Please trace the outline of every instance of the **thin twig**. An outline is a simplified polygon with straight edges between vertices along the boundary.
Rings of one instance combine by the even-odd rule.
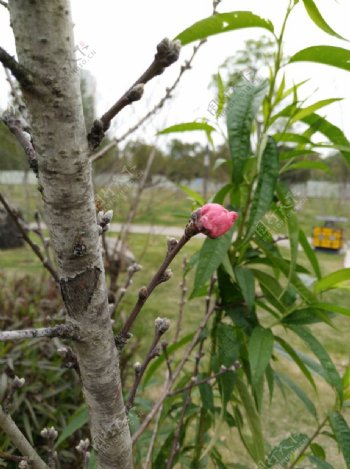
[[[8,5],[8,3],[2,0],[0,0],[0,5],[1,5],[7,9],[9,8]]]
[[[200,48],[207,40],[202,40],[193,48],[193,52],[189,60],[186,60],[180,68],[180,71],[177,77],[171,86],[167,88],[165,94],[161,100],[147,113],[133,126],[129,128],[126,132],[119,137],[116,138],[103,148],[99,151],[95,153],[91,156],[91,161],[95,162],[102,158],[109,150],[123,141],[134,132],[141,126],[151,117],[164,106],[165,102],[171,98],[173,93],[175,89],[178,85],[183,75],[186,71],[191,69],[192,63],[197,53]]]
[[[179,305],[179,309],[175,332],[173,342],[176,343],[180,335],[181,329],[182,320],[184,309],[186,302],[186,295],[188,290],[186,284],[186,269],[188,261],[187,262],[187,257],[184,257],[182,264],[182,280],[180,284],[181,293]]]
[[[135,274],[136,273],[141,270],[142,267],[138,264],[137,263],[133,263],[132,265],[128,267],[127,272],[127,277],[126,279],[123,287],[119,289],[117,298],[116,299],[112,309],[111,310],[111,315],[113,316],[115,312],[122,300],[126,292],[130,286],[131,286],[133,281],[132,278]]]
[[[220,371],[201,380],[198,380],[183,388],[174,391],[169,393],[167,397],[171,397],[182,393],[187,391],[192,388],[204,384],[208,383],[213,380],[229,372],[235,371],[239,367],[238,364],[228,368],[222,367]]]
[[[23,456],[27,457],[31,462],[34,468],[35,469],[48,469],[48,467],[38,454],[12,419],[11,416],[5,413],[1,405],[0,406],[0,426],[4,432],[15,446],[21,452]]]
[[[44,257],[41,251],[38,246],[34,243],[32,241],[28,235],[26,229],[22,225],[18,217],[14,211],[9,205],[1,193],[0,194],[0,201],[3,205],[9,215],[13,220],[24,239],[31,248],[36,255],[40,260],[45,268],[49,271],[56,283],[59,283],[59,277],[57,273],[52,266],[49,260]]]
[[[150,347],[144,360],[142,364],[138,363],[134,364],[135,373],[135,377],[133,385],[128,397],[126,404],[126,410],[129,411],[133,406],[137,391],[138,388],[145,371],[152,359],[156,358],[160,354],[158,345],[161,337],[168,329],[170,325],[170,321],[164,318],[157,318],[155,321],[155,328],[154,337]]]
[[[24,67],[17,62],[16,59],[7,52],[0,46],[0,61],[4,67],[8,68],[21,85],[23,89],[25,89],[33,91],[34,87],[34,80],[32,74]]]
[[[167,347],[168,346],[167,342],[162,342],[162,344],[161,344],[163,352],[167,366],[168,372],[168,376],[169,374],[170,379],[172,379],[172,373],[171,362],[168,354]]]
[[[180,374],[193,350],[197,345],[201,335],[216,307],[214,305],[207,313],[201,322],[191,342],[187,348],[179,364],[173,374],[171,379],[169,378],[163,391],[160,397],[154,405],[149,413],[143,421],[137,431],[133,434],[132,439],[134,445],[135,443],[148,427],[151,422],[163,404],[164,401],[167,397],[171,391],[171,389]]]
[[[37,210],[34,215],[37,225],[37,227],[32,229],[33,232],[38,235],[42,243],[43,248],[46,256],[46,258],[50,264],[51,266],[52,264],[49,248],[50,244],[49,239],[44,236],[42,228],[40,214]]]
[[[39,338],[46,337],[51,338],[56,337],[73,339],[78,337],[74,328],[70,325],[61,324],[52,327],[28,329],[20,330],[4,331],[0,331],[0,342],[9,341],[22,340],[32,338]]]
[[[300,460],[300,459],[305,453],[311,444],[319,434],[320,432],[327,422],[329,418],[328,414],[318,426],[313,434],[307,442],[300,451],[293,463],[290,464],[287,469],[293,469]]]
[[[158,431],[160,419],[163,407],[163,404],[159,409],[157,413],[155,422],[147,453],[145,461],[143,465],[143,469],[148,469],[151,463],[153,449],[154,447]]]
[[[193,236],[199,232],[193,223],[189,222],[185,229],[184,234],[177,243],[174,239],[172,244],[168,242],[168,252],[162,264],[150,282],[147,287],[140,288],[138,299],[128,318],[120,332],[117,342],[119,342],[122,347],[127,339],[130,329],[145,303],[153,291],[159,284],[169,280],[171,276],[171,272],[167,271],[167,268],[178,253],[190,239]]]
[[[152,63],[148,68],[124,94],[99,120],[95,121],[88,136],[89,145],[91,150],[95,149],[99,145],[103,138],[105,132],[110,126],[112,119],[126,106],[137,100],[141,99],[143,92],[143,86],[149,81],[155,77],[163,73],[164,70],[178,59],[180,50],[180,41],[171,41],[165,37],[157,46],[157,52]]]

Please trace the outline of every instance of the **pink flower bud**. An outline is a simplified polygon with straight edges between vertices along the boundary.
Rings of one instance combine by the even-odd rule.
[[[226,233],[231,228],[238,217],[238,213],[225,209],[222,205],[214,203],[208,203],[193,213],[192,218],[193,222],[197,229],[212,238],[216,238]]]

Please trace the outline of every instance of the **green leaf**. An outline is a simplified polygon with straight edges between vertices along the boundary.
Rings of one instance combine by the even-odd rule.
[[[333,313],[342,314],[342,315],[350,317],[350,308],[347,308],[336,304],[324,303],[316,303],[318,304],[314,306],[321,309],[322,309],[326,311],[329,311]]]
[[[203,405],[203,406],[206,410],[211,412],[214,413],[214,402],[213,389],[211,385],[207,383],[204,383],[199,385],[199,389],[201,398]],[[199,379],[203,379],[203,375],[202,377],[199,377]]]
[[[340,283],[350,280],[350,268],[345,268],[325,276],[319,280],[314,284],[314,289],[315,293],[318,293],[329,290],[334,288],[338,288]]]
[[[318,132],[322,133],[325,136],[333,143],[340,146],[349,147],[350,143],[343,132],[336,126],[318,114],[314,113],[302,119],[302,121],[310,126],[310,129],[313,133]],[[341,150],[342,154],[347,161],[350,167],[350,152],[345,150]]]
[[[336,439],[339,446],[343,454],[347,469],[350,469],[350,431],[349,427],[347,423],[341,414],[337,412],[329,412],[329,420]]]
[[[96,454],[94,450],[91,450],[90,453],[90,455],[88,469],[96,469]]]
[[[281,467],[287,467],[287,463],[291,460],[290,459],[297,450],[299,450],[308,442],[309,438],[304,434],[301,433],[297,434],[293,434],[288,437],[284,439],[273,448],[268,455],[266,459],[265,463],[262,467],[266,468],[266,469],[280,466]]]
[[[268,82],[266,81],[256,86],[245,80],[243,80],[237,85],[233,94],[230,98],[227,107],[227,124],[229,143],[232,161],[232,180],[237,187],[243,179],[243,171],[244,165],[251,152],[250,136],[252,124],[263,98],[267,91]]]
[[[289,329],[299,336],[306,344],[319,360],[325,372],[326,381],[335,389],[339,398],[342,402],[343,391],[342,380],[337,370],[328,353],[322,345],[310,331],[306,327],[291,325],[289,325]]]
[[[269,274],[261,270],[251,269],[254,275],[257,279],[264,294],[268,300],[276,309],[282,313],[285,313],[287,306],[284,301],[283,294],[283,288],[276,279]]]
[[[314,113],[316,111],[335,102],[340,101],[343,99],[341,98],[331,98],[327,99],[321,100],[311,105],[304,108],[299,109],[294,115],[290,121],[290,125],[298,121],[303,119],[309,115]]]
[[[237,282],[241,290],[246,303],[249,309],[251,310],[254,304],[255,296],[255,282],[253,272],[249,269],[244,267],[236,266],[234,270]]]
[[[290,58],[289,63],[301,61],[316,62],[316,63],[328,65],[350,71],[350,50],[338,47],[321,45],[309,47],[298,52]]]
[[[279,158],[277,146],[272,137],[269,137],[264,151],[262,156],[258,179],[257,185],[252,202],[247,234],[246,235],[246,240],[249,239],[256,229],[259,222],[269,209],[273,200],[273,197],[279,174]]]
[[[218,72],[217,76],[218,96],[218,107],[216,113],[216,118],[220,117],[223,111],[225,103],[225,89],[223,81],[221,76],[219,72]]]
[[[312,21],[322,30],[327,33],[340,39],[344,39],[344,38],[334,31],[328,24],[324,19],[318,9],[313,0],[303,0],[304,5],[307,12]]]
[[[238,29],[254,27],[259,27],[264,28],[272,32],[274,31],[273,24],[269,21],[262,18],[248,11],[231,11],[233,12],[222,13],[211,16],[201,20],[195,23],[180,33],[176,38],[180,41],[183,46],[195,41],[203,39],[210,36]]]
[[[285,385],[289,387],[304,405],[305,407],[312,416],[316,419],[317,419],[317,411],[315,406],[303,390],[295,381],[291,379],[286,375],[282,374],[284,373],[278,372],[277,375],[281,382]]]
[[[316,392],[317,388],[315,382],[309,370],[306,366],[303,361],[299,356],[297,352],[298,351],[295,351],[291,345],[282,338],[278,336],[275,336],[275,339],[280,345],[288,354],[298,367],[315,390]]]
[[[274,140],[278,142],[288,142],[304,144],[309,144],[311,143],[310,139],[302,135],[289,132],[286,132],[282,133],[277,133],[273,135]]]
[[[183,192],[184,192],[191,198],[201,206],[205,204],[205,201],[201,195],[188,187],[183,185],[180,186],[180,187]]]
[[[55,445],[55,449],[56,448],[76,431],[85,425],[88,421],[88,412],[86,406],[82,404],[75,412],[68,421],[66,427],[60,435]]]
[[[206,238],[200,251],[194,282],[194,287],[190,298],[194,298],[216,270],[222,262],[232,242],[233,227],[232,229],[222,236],[216,239]]]
[[[238,393],[240,398],[247,417],[248,424],[251,432],[253,445],[249,445],[251,450],[253,450],[253,454],[251,454],[255,462],[259,463],[265,459],[265,454],[264,441],[260,417],[256,410],[253,399],[251,397],[249,390],[245,384],[241,379],[237,379],[236,385]],[[239,419],[237,419],[238,426],[241,436],[242,434],[242,430],[239,425]]]
[[[252,378],[252,386],[256,387],[263,376],[271,358],[273,349],[274,337],[270,329],[265,329],[261,327],[258,327],[253,330],[253,332],[249,340],[248,349],[248,354]]]
[[[204,122],[189,122],[187,123],[183,123],[170,126],[166,128],[159,132],[158,131],[158,135],[160,135],[179,132],[194,131],[198,131],[198,130],[207,132],[208,133],[215,131],[214,127]]]
[[[313,465],[316,466],[316,469],[334,469],[334,466],[333,466],[329,463],[318,457],[313,455],[308,455],[308,458]]]
[[[224,185],[214,196],[212,200],[213,203],[217,203],[222,204],[224,203],[225,198],[232,188],[233,187],[231,183]]]
[[[329,166],[325,163],[317,161],[302,161],[290,165],[287,170],[303,169],[318,170],[323,171],[327,173],[331,173]]]

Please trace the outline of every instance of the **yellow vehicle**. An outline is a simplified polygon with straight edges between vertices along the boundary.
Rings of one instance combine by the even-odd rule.
[[[328,216],[318,216],[317,219],[324,221],[324,226],[314,226],[312,233],[312,244],[315,249],[321,249],[334,251],[338,251],[342,249],[344,245],[344,236],[343,229],[336,225],[336,223],[343,223],[347,221],[347,218],[342,217]]]

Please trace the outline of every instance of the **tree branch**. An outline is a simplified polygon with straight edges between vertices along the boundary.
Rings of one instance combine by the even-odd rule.
[[[28,235],[26,230],[19,221],[18,216],[12,209],[7,202],[0,192],[0,201],[3,205],[7,212],[14,222],[24,239],[29,245],[33,251],[40,260],[45,268],[49,271],[56,283],[59,283],[59,277],[57,273],[52,266],[49,260],[44,257],[38,246],[34,243],[32,241]]]
[[[141,424],[137,431],[133,434],[132,438],[133,444],[134,444],[147,428],[155,416],[156,416],[164,401],[170,393],[172,387],[180,374],[193,350],[196,346],[206,325],[216,308],[215,305],[211,308],[210,308],[201,322],[191,342],[187,348],[179,364],[173,374],[171,378],[169,377],[167,381],[162,394],[154,405],[149,413]]]
[[[34,81],[33,77],[29,71],[24,67],[17,62],[15,58],[8,53],[0,46],[0,61],[4,67],[8,68],[12,73],[14,77],[18,80],[23,89],[30,90],[32,91],[34,87]]]
[[[0,406],[0,426],[4,432],[18,449],[22,454],[23,456],[28,457],[32,464],[35,469],[48,469],[48,467],[45,463],[40,457],[21,431],[12,419],[11,416],[5,413],[1,405]]]
[[[35,151],[32,143],[29,134],[23,130],[21,124],[20,120],[13,115],[9,114],[3,114],[2,120],[11,132],[16,138],[24,150],[29,162],[30,167],[37,176],[38,172],[38,164]]]
[[[156,76],[162,74],[164,70],[178,59],[180,50],[180,41],[171,41],[165,37],[157,46],[157,52],[152,63],[148,68],[124,94],[100,119],[95,121],[89,134],[88,137],[89,146],[91,150],[95,149],[101,142],[105,133],[108,129],[113,118],[126,106],[137,100],[141,99],[143,92],[143,88],[145,84]]]
[[[0,341],[5,342],[3,341],[23,340],[23,339],[47,337],[51,338],[56,337],[62,338],[77,339],[77,333],[71,325],[60,324],[56,326],[44,328],[37,328],[21,330],[5,331],[0,331]]]
[[[164,97],[142,118],[133,126],[129,128],[126,132],[119,137],[116,138],[102,149],[91,156],[91,161],[93,162],[97,161],[103,157],[110,149],[117,145],[138,129],[142,125],[159,110],[161,109],[167,100],[171,98],[173,92],[179,83],[183,75],[186,71],[191,69],[192,63],[197,53],[200,48],[207,40],[202,40],[193,48],[193,52],[189,60],[187,60],[181,65],[179,74],[171,86],[167,88]]]
[[[155,328],[154,337],[152,343],[144,360],[142,364],[138,363],[134,364],[135,374],[135,379],[127,401],[125,406],[128,412],[132,407],[136,396],[137,390],[145,371],[151,360],[160,355],[158,344],[162,336],[168,329],[170,325],[170,321],[164,318],[164,319],[158,317],[155,321]]]
[[[138,299],[134,307],[119,334],[116,340],[119,347],[122,348],[126,342],[131,328],[139,313],[156,286],[170,279],[171,275],[171,271],[167,271],[167,268],[178,253],[189,240],[193,236],[199,232],[191,220],[186,227],[183,235],[178,242],[174,239],[170,239],[168,243],[168,252],[162,264],[150,282],[147,287],[140,288]]]

